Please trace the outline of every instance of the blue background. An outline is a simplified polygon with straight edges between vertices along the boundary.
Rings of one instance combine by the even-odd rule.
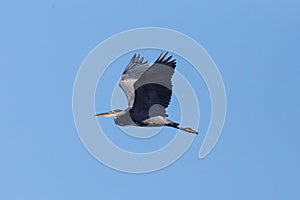
[[[16,1],[2,2],[0,9],[0,89],[1,93],[0,187],[0,199],[167,199],[299,199],[300,158],[299,154],[300,138],[299,94],[300,10],[300,2],[295,0],[279,1],[190,1],[180,2],[168,1],[128,2],[106,1],[56,1]],[[169,28],[185,33],[201,44],[210,54],[218,66],[223,78],[227,94],[227,118],[221,138],[211,154],[203,160],[199,160],[197,156],[203,136],[199,136],[188,151],[174,164],[160,171],[139,175],[122,173],[111,169],[101,164],[88,153],[80,142],[72,117],[72,90],[77,71],[83,60],[96,45],[110,36],[124,30],[147,26],[155,26]],[[176,99],[169,109],[170,113],[176,106]],[[113,125],[112,119],[107,121],[107,126]]]

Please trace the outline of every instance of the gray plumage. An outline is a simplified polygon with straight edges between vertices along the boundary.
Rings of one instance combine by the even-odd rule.
[[[172,56],[167,56],[169,52],[162,52],[156,61],[151,65],[138,54],[133,56],[122,74],[119,84],[127,97],[128,107],[126,110],[116,110],[105,113],[98,114],[95,116],[113,116],[116,124],[122,126],[169,126],[192,133],[198,134],[196,133],[198,132],[190,128],[185,128],[179,127],[179,124],[167,119],[167,115],[165,110],[168,106],[170,102],[172,94],[172,84],[171,79],[175,69],[176,65],[175,59],[172,60]]]

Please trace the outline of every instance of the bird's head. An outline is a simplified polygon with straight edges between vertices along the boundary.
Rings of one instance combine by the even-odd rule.
[[[100,116],[111,117],[115,117],[119,116],[122,111],[123,110],[118,109],[108,112],[96,114],[95,116]]]

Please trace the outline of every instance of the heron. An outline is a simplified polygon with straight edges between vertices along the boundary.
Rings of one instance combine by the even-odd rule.
[[[116,125],[121,126],[132,126],[153,127],[166,126],[176,128],[193,134],[197,134],[199,133],[191,128],[184,128],[178,125],[180,124],[167,119],[168,116],[165,109],[169,106],[172,94],[172,82],[171,80],[175,70],[176,64],[176,59],[172,59],[172,56],[169,56],[167,51],[163,51],[153,64],[151,64],[138,54],[134,54],[121,76],[121,80],[119,81],[119,85],[127,96],[128,108],[124,110],[117,109],[112,111],[96,114],[95,116],[113,117]]]

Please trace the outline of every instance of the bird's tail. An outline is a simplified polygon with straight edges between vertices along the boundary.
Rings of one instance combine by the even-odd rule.
[[[179,123],[176,123],[169,120],[168,119],[165,125],[166,126],[172,127],[177,129],[181,130],[194,134],[198,134],[198,132],[190,128],[184,128],[179,126]]]

